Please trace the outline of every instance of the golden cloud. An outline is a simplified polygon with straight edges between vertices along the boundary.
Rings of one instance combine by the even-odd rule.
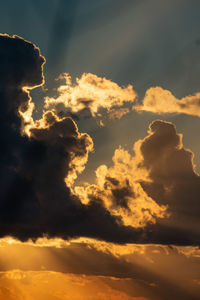
[[[99,76],[89,73],[84,73],[81,77],[76,79],[76,83],[73,85],[70,75],[65,73],[59,77],[65,80],[65,84],[60,86],[57,90],[59,94],[58,98],[46,97],[45,100],[45,104],[46,108],[60,103],[64,104],[65,108],[69,109],[72,113],[76,113],[80,111],[87,110],[91,113],[92,116],[97,116],[99,108],[104,108],[109,112],[110,109],[114,107],[120,107],[124,105],[124,103],[133,103],[137,95],[130,84],[126,87],[121,87],[116,83],[112,81],[105,78],[97,77]],[[123,111],[116,113],[116,116],[113,111],[111,115],[112,118],[117,117],[118,118],[127,113],[128,113],[128,110],[123,110]]]
[[[149,181],[149,174],[147,169],[142,166],[143,157],[140,148],[144,141],[145,140],[140,140],[134,144],[134,149],[135,155],[132,155],[121,147],[115,151],[113,158],[113,166],[109,168],[105,165],[99,166],[96,171],[96,184],[85,184],[85,186],[78,186],[74,187],[74,191],[81,199],[82,203],[87,204],[94,198],[102,200],[106,208],[112,215],[117,217],[125,226],[132,226],[135,228],[145,227],[149,223],[156,223],[156,218],[164,218],[168,216],[166,205],[159,205],[150,197],[147,194],[142,187],[140,181],[143,180]]]
[[[185,114],[200,117],[200,93],[197,93],[193,95],[189,95],[180,99],[177,99],[171,92],[160,87],[151,87],[151,88],[147,90],[141,105],[137,105],[133,106],[133,109],[137,111],[147,111],[158,114],[168,114],[172,113],[179,114]]]

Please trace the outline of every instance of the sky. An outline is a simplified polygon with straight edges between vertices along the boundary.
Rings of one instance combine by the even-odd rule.
[[[7,0],[0,3],[0,192],[0,300],[46,300],[105,300],[166,300],[170,299],[193,300],[200,298],[200,205],[200,146],[198,138],[198,129],[200,125],[200,23],[199,14],[200,4],[198,0],[103,0],[99,1],[87,0],[28,0]]]

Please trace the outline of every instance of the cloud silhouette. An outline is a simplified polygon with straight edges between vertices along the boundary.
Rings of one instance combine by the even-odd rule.
[[[75,191],[79,196],[83,203],[89,203],[93,197],[98,197],[102,199],[106,208],[110,211],[111,215],[118,216],[124,225],[130,225],[135,228],[142,228],[141,237],[141,242],[156,242],[166,244],[199,244],[200,236],[199,224],[200,226],[199,213],[200,177],[195,170],[193,162],[193,153],[189,150],[185,149],[182,144],[182,134],[177,134],[175,126],[172,123],[159,120],[156,120],[149,125],[149,135],[142,140],[137,141],[134,145],[134,149],[135,155],[132,155],[122,148],[117,149],[113,157],[113,166],[109,167],[102,165],[96,170],[96,184],[90,185],[89,184],[85,187],[75,187]]]
[[[1,146],[0,151],[0,223],[1,227],[0,232],[1,237],[9,235],[25,240],[29,238],[35,239],[45,234],[51,237],[58,236],[66,239],[73,236],[92,236],[109,240],[122,241],[131,235],[131,229],[119,225],[102,204],[101,201],[94,201],[87,205],[83,205],[77,196],[73,194],[70,187],[77,174],[82,171],[87,160],[88,154],[92,149],[93,143],[88,134],[80,133],[74,121],[68,117],[60,118],[52,111],[45,112],[41,119],[34,121],[32,115],[34,106],[28,90],[43,84],[43,65],[46,61],[36,46],[16,36],[1,35],[0,37],[0,61],[1,65],[0,78],[0,124],[1,128],[0,135]]]
[[[39,48],[17,36],[0,35],[0,62],[2,66],[0,73],[0,139],[1,143],[0,154],[0,236],[13,236],[23,241],[30,238],[36,239],[45,235],[49,237],[60,237],[64,239],[83,236],[96,238],[117,243],[154,243],[190,245],[197,245],[200,239],[199,224],[199,176],[194,169],[192,152],[182,147],[181,135],[177,134],[174,124],[158,120],[152,123],[149,128],[149,136],[135,143],[133,156],[123,149],[116,150],[113,160],[113,167],[101,166],[96,170],[97,180],[96,184],[83,187],[73,185],[78,173],[82,172],[87,162],[89,153],[93,148],[93,141],[87,133],[80,133],[76,124],[70,117],[59,117],[54,109],[45,112],[40,120],[33,120],[32,114],[34,106],[29,90],[44,83],[43,70],[45,59],[40,53]],[[121,102],[121,98],[112,98],[104,89],[105,85],[114,87],[118,96],[127,92],[115,84],[105,79],[101,80],[93,75],[85,75],[82,80],[88,84],[94,86],[102,92],[102,100],[109,108],[116,101]],[[111,99],[113,103],[107,103],[106,99]]]

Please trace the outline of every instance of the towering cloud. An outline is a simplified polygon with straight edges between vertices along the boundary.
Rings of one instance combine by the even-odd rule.
[[[168,235],[173,236],[171,232],[172,228],[174,229],[174,239],[187,240],[192,242],[199,241],[199,229],[200,221],[199,216],[200,210],[199,206],[200,184],[200,178],[196,171],[193,162],[193,153],[189,150],[183,148],[182,141],[182,136],[176,133],[175,126],[171,123],[160,121],[155,121],[150,126],[150,135],[143,140],[140,145],[141,153],[143,157],[141,165],[147,169],[149,173],[149,182],[142,180],[141,183],[144,189],[150,197],[151,197],[159,204],[168,204],[171,216],[169,224],[164,221],[161,226],[168,226]]]
[[[100,200],[91,201],[89,205],[82,204],[78,197],[73,194],[70,187],[77,174],[82,171],[87,160],[88,154],[93,148],[92,139],[86,134],[80,134],[74,121],[69,117],[60,118],[52,111],[45,112],[41,120],[33,121],[32,114],[34,104],[29,94],[29,90],[44,83],[43,66],[45,60],[36,46],[17,36],[0,35],[0,63],[1,67],[0,76],[0,139],[1,143],[0,154],[0,236],[11,235],[23,240],[30,238],[37,238],[45,234],[52,237],[57,236],[67,239],[72,236],[91,236],[114,241],[124,241],[133,234],[134,230],[119,225],[116,220],[102,204]]]
[[[167,217],[167,207],[163,205],[159,205],[150,197],[146,194],[139,181],[143,176],[147,175],[146,170],[138,170],[137,165],[138,157],[133,157],[126,151],[121,148],[116,150],[113,158],[114,166],[109,168],[105,165],[100,166],[96,171],[97,185],[89,185],[85,188],[76,186],[75,190],[84,203],[88,203],[94,197],[102,199],[105,206],[113,216],[117,216],[124,225],[129,225],[135,228],[142,228],[151,223],[156,223],[156,219],[159,218]]]
[[[93,185],[87,184],[83,187],[74,186],[74,179],[84,168],[87,161],[89,152],[93,149],[93,141],[88,134],[79,132],[76,123],[69,117],[59,117],[53,109],[45,112],[40,120],[34,120],[32,116],[34,105],[30,96],[29,90],[44,83],[43,72],[43,65],[45,60],[36,46],[16,36],[0,35],[0,157],[0,237],[10,235],[23,240],[30,238],[35,239],[44,235],[68,239],[72,237],[86,236],[118,243],[133,243],[198,244],[200,240],[199,223],[199,208],[200,182],[199,175],[195,172],[192,160],[193,156],[192,152],[183,148],[181,137],[177,132],[173,124],[162,121],[154,121],[150,126],[148,136],[134,144],[135,155],[131,155],[122,148],[116,150],[113,160],[113,167],[101,166],[96,170],[97,182]],[[135,95],[131,87],[121,88],[112,82],[90,74],[84,74],[76,86],[70,85],[64,86],[63,91],[68,88],[71,94],[67,102],[74,112],[87,106],[92,114],[97,114],[99,106],[109,110],[113,106],[120,106],[132,96],[132,102]],[[54,103],[48,99],[50,105]]]
[[[1,110],[0,121],[1,129],[0,133],[1,147],[0,152],[1,180],[0,197],[1,201],[0,220],[1,225],[0,236],[13,235],[23,239],[40,236],[44,233],[62,235],[62,231],[67,236],[67,224],[73,216],[80,205],[78,199],[74,200],[68,187],[66,187],[65,180],[68,176],[75,177],[75,173],[82,170],[87,159],[88,152],[91,151],[93,144],[91,138],[86,134],[80,134],[76,125],[71,118],[64,118],[60,119],[50,111],[44,114],[43,119],[34,123],[30,116],[31,125],[29,129],[29,137],[24,134],[23,130],[25,119],[21,116],[33,107],[28,90],[43,83],[43,74],[42,70],[45,60],[41,55],[39,49],[32,44],[16,36],[12,37],[5,35],[0,35],[0,59],[1,71],[0,75],[1,89],[0,88],[1,100],[0,105]]]
[[[200,177],[196,172],[193,163],[193,153],[182,146],[182,136],[176,132],[175,126],[171,123],[158,120],[149,125],[149,135],[145,138],[135,143],[134,147],[135,155],[131,156],[128,152],[121,148],[116,150],[113,159],[113,167],[101,166],[96,170],[97,184],[84,187],[76,187],[75,190],[84,203],[95,197],[101,197],[106,207],[112,215],[118,216],[125,225],[130,225],[136,228],[144,227],[142,238],[142,242],[152,241],[160,243],[187,244],[195,244],[199,242],[200,238],[199,224],[200,226],[199,213]]]

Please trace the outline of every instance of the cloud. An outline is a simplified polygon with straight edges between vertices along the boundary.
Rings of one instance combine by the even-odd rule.
[[[83,204],[77,196],[73,194],[72,185],[75,178],[84,168],[87,161],[89,152],[93,150],[93,142],[88,134],[79,132],[76,123],[69,117],[59,117],[53,109],[45,112],[40,120],[33,120],[32,114],[34,106],[29,90],[44,84],[43,67],[45,60],[36,46],[17,36],[0,35],[0,62],[2,67],[0,73],[0,100],[0,138],[1,142],[0,157],[0,236],[12,236],[24,241],[30,238],[35,239],[44,235],[51,237],[61,237],[65,239],[78,236],[88,236],[122,243],[128,239],[135,239],[138,232],[133,228],[124,226],[118,223],[116,217],[111,215],[100,199],[94,199],[87,204]],[[97,79],[96,86],[106,85],[107,81]],[[118,86],[113,84],[117,91]]]
[[[94,197],[102,199],[105,206],[113,216],[117,216],[121,222],[125,225],[134,227],[135,228],[140,228],[144,227],[149,223],[155,223],[157,218],[167,217],[167,212],[166,214],[167,207],[163,205],[159,206],[152,198],[148,197],[142,188],[140,183],[138,181],[137,175],[134,177],[136,169],[136,160],[129,155],[126,150],[120,149],[116,150],[113,158],[114,166],[110,168],[104,165],[100,166],[96,171],[97,181],[97,185],[88,185],[86,188],[82,187],[75,187],[75,191],[79,196],[83,203],[89,203]]]
[[[193,161],[193,153],[189,150],[185,149],[182,144],[182,135],[177,134],[175,126],[171,123],[159,120],[157,120],[149,125],[149,135],[142,140],[137,141],[134,145],[134,149],[135,155],[132,155],[122,148],[117,149],[113,157],[113,166],[109,168],[105,165],[100,166],[96,171],[96,184],[92,185],[88,184],[84,187],[75,187],[75,191],[79,196],[83,203],[89,203],[93,197],[101,198],[106,208],[110,211],[111,215],[117,216],[123,224],[132,226],[135,228],[144,228],[143,235],[141,232],[141,237],[142,241],[155,242],[167,244],[198,244],[200,239],[199,222],[199,214],[200,176],[196,173]]]
[[[70,292],[77,299],[75,292],[81,289],[84,298],[88,295],[87,291],[90,292],[90,288],[97,293],[105,290],[102,286],[102,282],[106,283],[107,287],[112,288],[112,294],[107,295],[116,297],[116,292],[121,292],[124,297],[139,297],[152,300],[157,299],[170,299],[172,296],[177,299],[199,299],[200,287],[198,283],[200,262],[199,257],[200,251],[198,247],[171,247],[159,245],[136,245],[130,244],[122,245],[118,245],[92,239],[81,238],[76,240],[67,241],[59,240],[60,246],[56,248],[54,243],[46,244],[47,240],[46,238],[42,246],[42,240],[39,244],[15,242],[0,240],[0,255],[4,258],[2,262],[0,276],[0,287],[23,287],[28,295],[32,295],[34,287],[36,293],[40,295],[39,291],[40,287],[44,292],[50,293],[49,297],[52,296],[53,289],[61,291],[61,289],[68,300]],[[99,299],[94,294],[92,299]],[[48,277],[52,275],[52,280]],[[68,279],[70,285],[68,289]],[[21,294],[21,289],[17,295]],[[82,291],[81,287],[85,287]]]
[[[1,142],[0,157],[1,172],[0,193],[1,205],[0,214],[1,225],[0,236],[13,235],[23,240],[28,238],[42,236],[45,232],[50,235],[55,235],[68,237],[68,235],[79,235],[79,230],[73,227],[75,222],[80,228],[80,223],[87,219],[88,209],[84,209],[79,200],[71,195],[70,188],[66,186],[65,180],[71,182],[76,176],[76,172],[81,172],[87,160],[88,153],[92,150],[93,143],[89,135],[79,133],[77,126],[71,118],[59,118],[51,111],[45,113],[42,119],[34,122],[31,113],[34,107],[28,90],[43,84],[43,65],[45,60],[36,46],[16,36],[0,35],[0,56],[1,70],[0,75],[1,85],[0,92],[1,96],[0,109],[1,113],[0,120],[1,125],[0,138]],[[94,208],[93,213],[99,210]],[[85,235],[89,228],[85,229]],[[29,135],[26,135],[26,128]]]
[[[200,93],[186,96],[178,100],[171,92],[160,87],[151,87],[146,92],[142,104],[135,102],[137,95],[131,84],[126,87],[121,87],[114,82],[105,78],[102,78],[90,73],[84,73],[80,78],[76,78],[76,83],[73,84],[72,79],[66,72],[57,79],[63,79],[65,84],[58,86],[57,91],[58,95],[54,97],[45,97],[45,106],[46,108],[58,106],[60,104],[64,105],[65,109],[62,113],[78,118],[91,116],[96,117],[102,117],[100,110],[104,109],[110,119],[120,119],[125,115],[129,113],[131,109],[126,105],[133,104],[132,109],[138,112],[143,111],[147,111],[158,114],[185,114],[200,117]]]
[[[93,185],[86,183],[83,187],[74,185],[74,181],[79,173],[83,171],[87,162],[89,153],[93,150],[93,141],[87,133],[80,133],[76,124],[70,117],[59,117],[53,108],[44,112],[42,118],[35,121],[32,116],[34,106],[29,90],[40,85],[44,84],[43,67],[45,60],[36,46],[16,36],[0,35],[0,43],[2,68],[0,74],[1,82],[0,123],[1,127],[0,136],[1,143],[0,156],[1,173],[0,190],[0,236],[12,236],[23,240],[36,239],[45,235],[51,238],[56,237],[66,239],[83,236],[95,238],[118,243],[155,243],[168,244],[195,245],[199,243],[199,205],[198,196],[200,192],[199,177],[194,168],[192,152],[183,148],[181,140],[181,135],[177,134],[173,124],[162,121],[154,121],[150,126],[147,137],[135,143],[134,148],[135,155],[131,155],[122,148],[115,151],[112,167],[100,166],[96,172],[97,182]],[[81,85],[86,93],[88,85],[97,97],[98,101],[91,104],[91,108],[94,114],[98,112],[98,107],[105,104],[105,108],[109,109],[114,105],[121,105],[125,99],[129,99],[131,87],[122,88],[108,80],[90,74],[86,74],[78,81],[78,85],[70,87],[73,95],[79,94]]]
[[[95,300],[105,300],[109,298],[111,300],[150,300],[145,297],[129,296],[127,292],[123,290],[123,286],[126,285],[126,279],[117,279],[101,276],[68,275],[57,272],[43,271],[34,272],[30,271],[23,272],[19,270],[14,270],[12,271],[1,274],[0,283],[0,299],[14,300],[29,299],[31,300],[36,298],[40,300],[66,300],[70,299]],[[120,288],[117,288],[117,283]]]
[[[115,83],[108,79],[99,77],[96,75],[89,73],[84,73],[81,77],[76,79],[76,83],[74,85],[70,76],[66,73],[59,77],[65,80],[64,85],[60,85],[57,90],[58,94],[58,97],[46,97],[45,102],[46,107],[48,108],[53,105],[63,104],[67,110],[73,114],[84,115],[98,116],[99,109],[105,109],[108,113],[111,113],[111,118],[121,118],[125,114],[129,112],[128,108],[121,110],[117,109],[127,103],[133,103],[137,95],[130,84],[126,87],[120,87]]]
[[[112,111],[111,109],[111,112],[109,114],[110,119],[121,119],[122,117],[130,112],[129,108],[120,108],[122,109],[114,110]]]
[[[141,152],[142,158],[140,166],[148,171],[149,177],[148,181],[144,179],[140,181],[143,188],[149,196],[153,198],[159,205],[168,205],[168,211],[170,215],[169,221],[163,219],[158,221],[160,228],[158,224],[156,231],[158,232],[163,231],[162,236],[164,239],[166,238],[170,241],[176,240],[177,243],[197,243],[200,237],[199,224],[199,212],[200,178],[196,171],[193,162],[193,153],[189,150],[184,148],[182,142],[182,135],[177,134],[175,126],[171,123],[158,120],[150,124],[149,136],[139,142],[139,147]]]
[[[141,105],[137,105],[133,106],[133,109],[137,111],[147,111],[158,114],[168,114],[172,113],[179,114],[185,114],[200,117],[200,93],[197,93],[193,95],[189,95],[180,99],[177,99],[170,91],[163,89],[160,87],[151,87],[151,88],[147,90]]]

